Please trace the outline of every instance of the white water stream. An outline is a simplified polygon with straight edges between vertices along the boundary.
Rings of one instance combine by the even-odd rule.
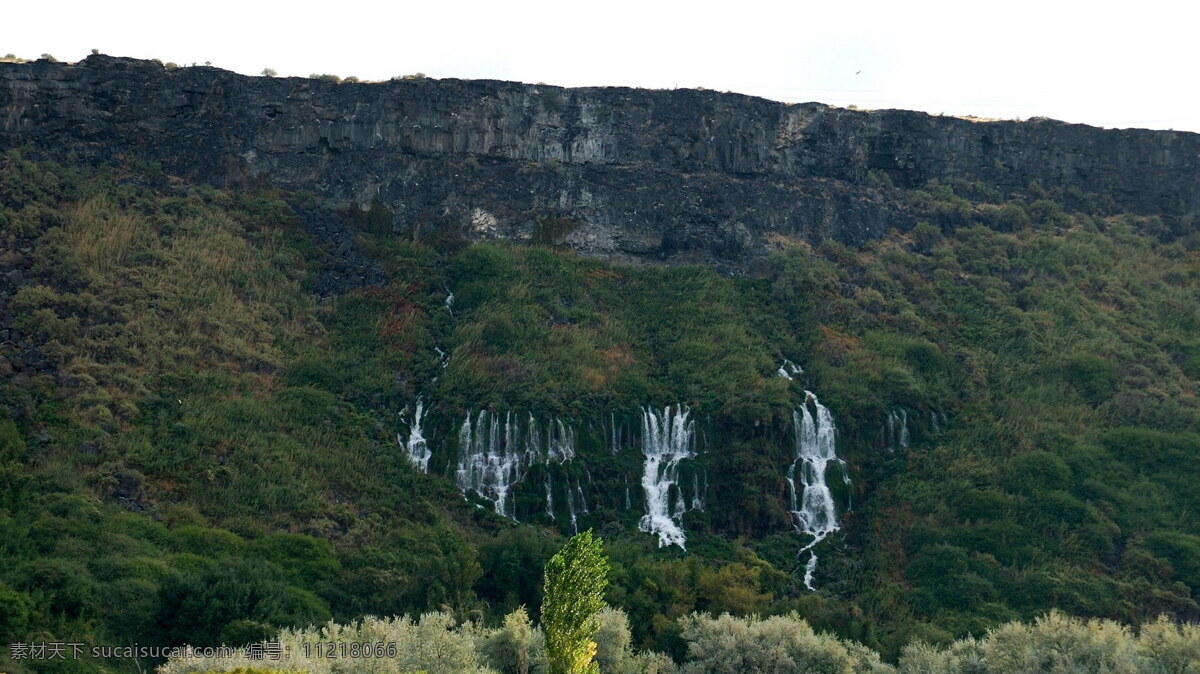
[[[686,509],[686,502],[677,486],[680,460],[695,457],[695,423],[690,417],[690,411],[686,406],[665,407],[661,412],[646,407],[643,411],[643,451],[645,459],[642,483],[646,498],[646,513],[639,522],[639,530],[659,536],[659,547],[675,545],[685,548],[686,536],[677,521]]]
[[[790,495],[791,512],[797,532],[810,536],[812,540],[799,551],[800,555],[810,550],[830,534],[840,529],[833,496],[826,482],[826,476],[831,464],[839,469],[845,483],[850,484],[844,461],[837,457],[835,446],[836,428],[831,414],[811,392],[805,391],[805,403],[799,410],[793,411],[793,427],[795,435],[795,458],[787,473]],[[806,567],[805,584],[811,590],[817,559],[816,553],[811,551]]]
[[[409,426],[409,432],[406,440],[397,432],[397,441],[405,449],[412,464],[422,472],[427,473],[431,455],[431,451],[424,436],[422,426],[424,413],[423,400],[417,399],[414,416],[411,421],[407,421],[407,408],[401,414],[401,421]]]

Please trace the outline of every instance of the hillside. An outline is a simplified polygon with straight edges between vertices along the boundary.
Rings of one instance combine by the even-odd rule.
[[[711,158],[692,168],[675,159],[621,155],[619,164],[549,157],[500,158],[472,145],[450,151],[411,147],[389,159],[411,172],[388,183],[428,198],[429,218],[404,221],[399,192],[358,199],[385,152],[347,149],[273,154],[257,181],[226,159],[248,149],[197,132],[216,102],[295,83],[96,57],[80,64],[0,65],[5,155],[0,166],[0,403],[0,640],[219,644],[258,640],[279,627],[441,610],[491,623],[523,604],[537,617],[542,565],[571,531],[592,528],[603,537],[614,569],[608,602],[629,614],[635,646],[683,656],[682,618],[694,612],[798,616],[893,659],[914,639],[940,644],[1051,610],[1141,625],[1159,617],[1200,621],[1200,522],[1196,521],[1200,444],[1200,235],[1194,230],[1196,137],[1186,134],[1107,132],[1043,122],[1004,125],[1015,158],[1045,137],[1090,148],[1079,155],[1050,144],[1037,151],[1110,166],[1079,178],[1030,162],[1004,180],[951,163],[937,176],[869,169],[837,177],[789,158]],[[725,227],[709,199],[735,183],[761,216],[742,249],[697,245],[635,253],[582,246],[595,222],[550,199],[549,174],[615,201],[596,186],[621,173],[630,193],[675,195],[675,179],[704,184],[704,226]],[[223,94],[183,85],[199,111],[166,129],[152,116],[131,118],[125,83],[143,75],[221,83]],[[818,185],[890,215],[859,231],[856,207],[786,226],[765,212],[787,204],[760,191]],[[422,100],[519,85],[421,82],[383,85],[309,84],[339,98],[373,86]],[[563,92],[564,101],[606,96],[674,100],[696,92]],[[484,219],[528,186],[538,204],[518,217]],[[488,202],[438,172],[472,164]],[[12,111],[53,90],[65,100],[36,120]],[[952,144],[970,145],[953,119],[923,118]],[[846,113],[865,129],[916,113]],[[210,132],[263,140],[232,116]],[[619,226],[627,234],[676,222],[666,215]],[[775,106],[743,97],[719,97],[723,105]],[[83,97],[62,82],[85,82],[96,94]],[[528,238],[499,226],[525,222]]]

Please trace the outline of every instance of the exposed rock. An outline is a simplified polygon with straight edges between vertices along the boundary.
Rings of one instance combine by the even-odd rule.
[[[276,185],[360,205],[378,201],[391,209],[396,232],[418,236],[441,224],[456,222],[469,237],[563,244],[587,254],[622,260],[698,261],[740,269],[784,238],[861,242],[916,221],[901,192],[935,179],[976,179],[1007,194],[1025,190],[1034,180],[1047,189],[1066,188],[1104,195],[1120,210],[1175,218],[1200,210],[1200,135],[1181,132],[1100,129],[1051,121],[982,122],[903,111],[861,112],[811,103],[790,105],[739,95],[697,90],[656,91],[615,88],[570,89],[503,82],[417,79],[374,84],[336,83],[297,78],[247,77],[209,67],[166,69],[156,62],[94,55],[79,63],[0,63],[0,147],[30,145],[48,154],[100,160],[121,156],[158,161],[170,172],[225,186]],[[331,287],[371,282],[355,260],[345,260],[347,270],[326,280]],[[354,254],[333,237],[334,257]]]

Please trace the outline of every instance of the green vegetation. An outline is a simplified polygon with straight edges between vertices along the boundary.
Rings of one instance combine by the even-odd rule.
[[[559,550],[570,525],[546,516],[541,472],[512,489],[520,526],[463,499],[453,486],[457,428],[471,410],[559,416],[579,432],[575,484],[586,465],[589,509],[578,525],[601,532],[611,572],[593,641],[602,671],[659,670],[727,657],[704,635],[778,633],[851,667],[877,667],[874,652],[906,671],[963,671],[980,652],[1034,643],[1038,628],[1126,641],[1120,658],[1194,638],[1157,619],[1200,621],[1199,404],[1200,234],[1156,218],[1111,212],[1102,196],[1052,193],[1035,186],[1012,200],[977,184],[930,185],[908,196],[925,223],[854,250],[833,242],[788,247],[752,277],[726,278],[700,267],[626,267],[539,246],[467,245],[452,226],[397,236],[383,204],[351,218],[361,225],[355,244],[385,268],[387,283],[318,302],[310,291],[334,252],[308,235],[298,214],[315,207],[346,213],[309,195],[234,192],[185,185],[152,165],[75,169],[9,154],[0,165],[0,275],[10,284],[0,369],[0,640],[164,644],[251,643],[280,630],[330,623],[362,631],[369,615],[426,617],[384,628],[431,635],[496,633],[439,653],[508,672],[547,667],[542,567]],[[606,432],[613,423],[631,425],[640,406],[691,405],[704,441],[695,470],[708,481],[707,508],[683,515],[689,550],[663,549],[638,530],[640,455],[609,452]],[[843,530],[820,544],[815,593],[805,590],[783,475],[792,458],[791,413],[809,388],[834,412],[853,484],[838,488]],[[435,449],[428,476],[413,469],[396,443],[397,414],[420,396],[429,409],[425,432]],[[888,436],[887,418],[904,411],[913,442],[902,448]],[[60,671],[134,671],[135,663],[79,661]],[[805,366],[795,383],[774,374],[784,358]],[[29,663],[0,660],[6,671],[50,671]],[[1068,620],[1065,615],[1110,619],[1130,628]],[[548,244],[570,222],[546,222]],[[403,665],[436,670],[430,660]]]
[[[905,648],[896,666],[882,663],[879,654],[858,643],[815,631],[795,612],[763,619],[693,614],[680,621],[688,649],[679,666],[659,653],[637,653],[609,638],[608,660],[602,657],[600,671],[608,673],[740,674],[750,672],[845,674],[898,672],[902,674],[1024,674],[1032,672],[1124,672],[1132,674],[1188,673],[1200,669],[1200,627],[1175,625],[1164,618],[1145,625],[1136,635],[1114,621],[1075,619],[1053,612],[1030,623],[1012,622],[995,627],[980,638],[960,640],[941,648],[920,641]],[[505,645],[512,637],[508,620],[502,629],[487,629],[470,622],[457,625],[445,614],[429,614],[417,621],[401,618],[385,621],[370,619],[348,626],[332,624],[305,632],[284,632],[278,639],[286,648],[285,666],[316,674],[340,671],[337,660],[306,657],[316,643],[342,639],[342,643],[395,644],[395,655],[370,658],[370,671],[395,673],[419,670],[433,672],[491,671],[506,672],[545,672],[546,663],[539,649],[530,660],[513,661]],[[162,674],[183,674],[193,672],[250,672],[255,661],[241,657],[218,659],[176,659],[161,669]],[[613,629],[620,632],[624,615],[609,609]],[[541,643],[532,633],[529,642]],[[598,631],[596,641],[607,641]]]
[[[580,674],[599,671],[599,665],[593,661],[597,651],[597,643],[591,639],[600,628],[599,612],[605,607],[603,596],[607,585],[608,564],[603,553],[600,540],[593,538],[591,532],[587,531],[573,537],[552,557],[545,570],[545,592],[542,607],[542,619],[550,674]]]

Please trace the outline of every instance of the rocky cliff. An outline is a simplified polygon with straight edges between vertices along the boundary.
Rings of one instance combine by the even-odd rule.
[[[1172,222],[1200,209],[1200,135],[1180,132],[1100,129],[1051,121],[982,122],[903,111],[861,112],[811,103],[793,105],[703,90],[654,91],[619,88],[572,89],[504,82],[418,79],[373,83],[340,83],[298,78],[248,77],[210,67],[167,69],[157,62],[94,55],[78,63],[0,64],[0,148],[22,146],[87,162],[122,157],[159,162],[171,173],[220,185],[277,185],[359,205],[383,204],[396,232],[418,233],[449,224],[476,238],[496,237],[566,244],[584,253],[622,260],[695,261],[740,268],[782,240],[834,238],[851,244],[878,236],[891,227],[907,228],[917,220],[905,191],[935,180],[979,181],[1006,194],[1021,194],[1033,182],[1047,189],[1101,195],[1114,209],[1161,216]]]

